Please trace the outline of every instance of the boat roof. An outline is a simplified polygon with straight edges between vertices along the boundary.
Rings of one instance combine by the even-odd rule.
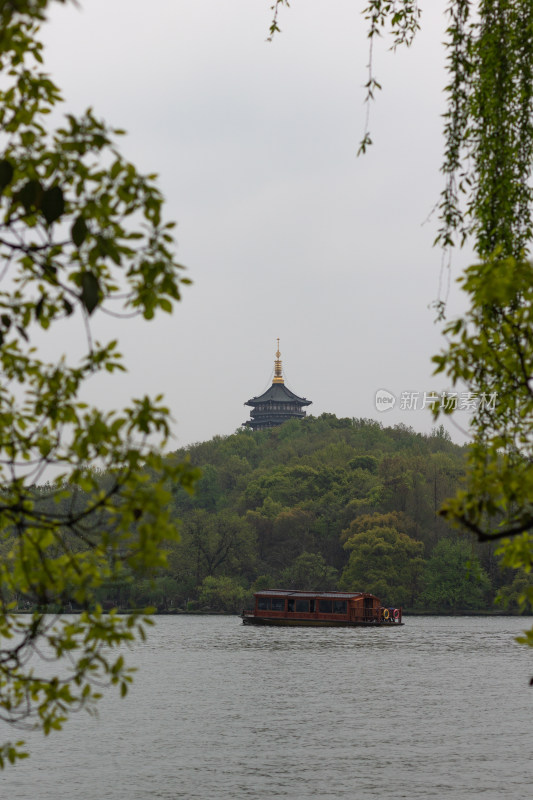
[[[313,591],[274,589],[269,589],[253,593],[256,596],[294,597],[309,598],[321,598],[344,599],[351,599],[355,597],[368,596],[374,596],[364,592]]]

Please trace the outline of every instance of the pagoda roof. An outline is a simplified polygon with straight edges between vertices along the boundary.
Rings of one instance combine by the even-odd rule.
[[[303,406],[311,405],[312,401],[300,397],[287,388],[284,383],[273,383],[271,387],[265,391],[262,395],[252,398],[245,403],[245,405],[253,406],[268,402],[285,403],[296,403]]]

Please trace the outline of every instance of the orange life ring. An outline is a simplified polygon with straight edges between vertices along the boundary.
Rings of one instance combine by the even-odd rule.
[[[385,608],[383,612],[383,618],[387,620],[388,618],[389,620],[389,609],[387,608]]]

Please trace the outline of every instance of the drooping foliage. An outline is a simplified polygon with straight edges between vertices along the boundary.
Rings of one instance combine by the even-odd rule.
[[[533,465],[533,347],[531,339],[533,316],[533,269],[529,259],[531,243],[531,170],[533,146],[533,4],[516,0],[487,0],[477,3],[457,1],[450,4],[448,113],[446,123],[446,150],[444,168],[447,180],[442,203],[442,242],[449,247],[455,236],[472,241],[479,262],[467,268],[460,282],[469,299],[469,309],[463,318],[447,324],[448,349],[434,359],[438,369],[478,393],[492,393],[497,399],[494,408],[479,408],[472,421],[473,444],[469,457],[469,478],[466,490],[444,505],[444,516],[474,532],[481,541],[500,539],[504,564],[530,571],[533,559]],[[523,601],[531,600],[531,588],[523,593]]]

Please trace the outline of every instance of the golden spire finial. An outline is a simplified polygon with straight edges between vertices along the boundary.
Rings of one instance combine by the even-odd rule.
[[[282,368],[281,357],[280,359],[281,354],[279,348],[279,336],[277,339],[277,348],[275,364],[274,369],[274,374],[273,383],[284,384],[284,380],[282,374]]]

